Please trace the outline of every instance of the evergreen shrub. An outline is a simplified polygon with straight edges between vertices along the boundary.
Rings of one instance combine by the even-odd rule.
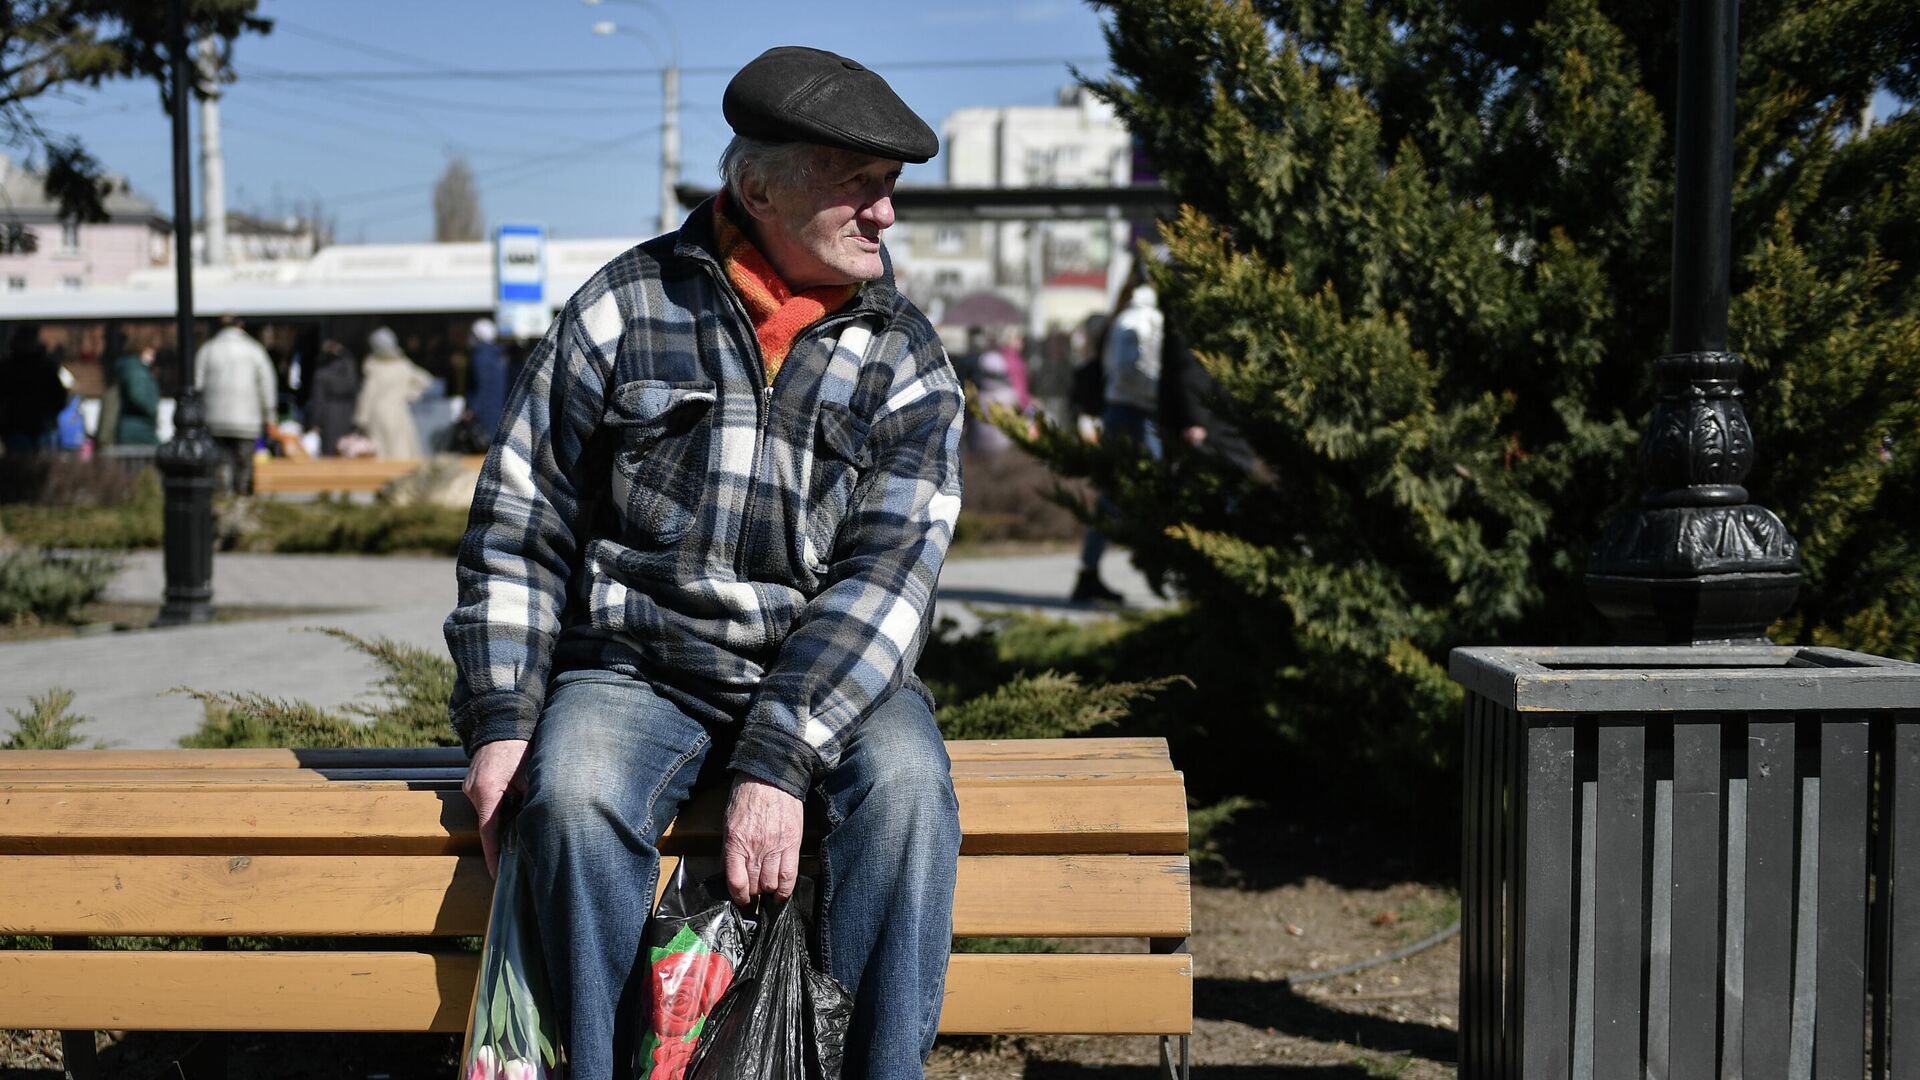
[[[454,679],[453,663],[439,650],[423,649],[387,638],[365,639],[336,628],[313,628],[372,658],[380,672],[371,689],[371,700],[328,709],[295,699],[283,699],[252,692],[226,692],[176,688],[202,702],[207,716],[198,730],[180,741],[190,748],[262,747],[421,747],[458,745],[446,716]]]
[[[1191,607],[1160,623],[1162,654],[1120,646],[1131,678],[1182,671],[1198,688],[1162,719],[1212,748],[1235,788],[1288,791],[1345,813],[1381,809],[1411,821],[1451,821],[1460,695],[1444,668],[1455,645],[1605,641],[1580,584],[1589,549],[1609,515],[1639,494],[1634,452],[1650,406],[1649,363],[1666,350],[1672,200],[1675,8],[1652,1],[1557,0],[1528,11],[1445,0],[1418,6],[1313,0],[1101,0],[1113,69],[1089,87],[1113,105],[1182,206],[1159,234],[1169,258],[1146,261],[1164,311],[1222,388],[1217,404],[1265,464],[1251,475],[1176,442],[1158,464],[1054,429],[1005,428],[1057,472],[1112,490],[1120,510],[1104,525],[1155,581],[1175,587]],[[1920,228],[1920,116],[1907,110],[1869,129],[1858,119],[1878,89],[1910,101],[1920,90],[1920,7],[1855,0],[1783,0],[1741,6],[1732,347],[1747,356],[1746,399],[1759,450],[1747,487],[1785,520],[1801,544],[1806,585],[1776,639],[1842,645],[1912,660],[1920,649]]]
[[[121,550],[159,547],[164,538],[163,493],[157,472],[146,470],[134,476],[122,501],[87,502],[83,501],[19,504],[0,507],[0,522],[11,540],[23,546],[36,547]]]
[[[232,539],[233,549],[260,552],[300,553],[456,555],[469,516],[466,509],[424,504],[401,506],[380,502],[361,504],[342,500],[324,499],[306,503],[260,500],[253,505],[253,524]]]
[[[65,622],[82,608],[98,599],[120,567],[113,557],[96,554],[65,555],[31,550],[0,551],[0,623],[40,623]]]
[[[71,689],[53,688],[43,695],[30,695],[28,709],[7,709],[13,721],[13,728],[0,743],[0,750],[63,750],[78,747],[84,740],[77,730],[80,725],[89,722],[90,718],[70,711],[75,694]],[[101,748],[103,744],[96,743],[94,748]]]

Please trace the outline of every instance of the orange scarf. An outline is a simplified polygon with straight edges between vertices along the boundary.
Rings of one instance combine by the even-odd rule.
[[[767,384],[771,385],[800,333],[853,298],[857,285],[823,286],[794,293],[726,211],[727,194],[723,191],[715,198],[714,213],[718,250],[727,276],[740,296],[753,323],[762,350]]]

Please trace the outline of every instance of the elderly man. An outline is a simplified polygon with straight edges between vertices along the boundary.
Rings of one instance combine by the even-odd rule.
[[[657,837],[699,786],[730,783],[723,855],[734,899],[792,890],[807,796],[818,793],[831,829],[822,844],[823,962],[856,996],[846,1062],[850,1077],[918,1076],[932,1044],[943,994],[959,833],[948,763],[926,691],[911,674],[930,622],[936,582],[959,508],[962,392],[929,321],[895,289],[879,236],[894,220],[890,196],[903,162],[923,163],[939,149],[935,135],[874,72],[830,52],[792,47],[771,49],[739,71],[724,93],[724,114],[737,135],[720,160],[725,189],[672,233],[638,246],[601,269],[565,306],[515,385],[479,485],[459,562],[460,601],[445,628],[459,674],[450,712],[472,759],[466,784],[492,864],[502,794],[525,789],[519,829],[533,874],[553,983],[567,1013],[573,1076],[612,1076],[617,1016],[631,1016],[636,956],[658,874]]]

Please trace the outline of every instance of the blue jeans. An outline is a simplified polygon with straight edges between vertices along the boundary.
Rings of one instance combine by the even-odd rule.
[[[1162,446],[1156,421],[1147,410],[1125,404],[1110,404],[1105,407],[1102,417],[1102,441],[1121,438],[1130,440],[1140,445],[1154,461],[1162,458]],[[1107,537],[1096,528],[1089,527],[1084,536],[1080,562],[1083,569],[1096,573],[1108,543]],[[1110,517],[1119,509],[1106,494],[1101,493],[1096,501],[1096,514]]]
[[[608,671],[575,671],[556,676],[529,750],[529,794],[518,825],[531,873],[551,980],[569,1025],[570,1076],[582,1080],[609,1080],[616,1075],[615,1029],[625,1050],[643,979],[632,978],[660,868],[656,840],[697,787],[726,780],[727,732],[710,730],[634,678]],[[853,992],[856,1006],[845,1057],[846,1080],[919,1077],[933,1043],[944,993],[960,832],[948,756],[930,710],[920,694],[903,689],[884,701],[860,725],[838,765],[818,782],[830,829],[822,845],[821,940],[823,966]]]

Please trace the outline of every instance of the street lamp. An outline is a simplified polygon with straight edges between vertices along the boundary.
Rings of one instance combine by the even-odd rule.
[[[1625,643],[1765,642],[1766,627],[1792,605],[1800,583],[1797,545],[1775,513],[1751,502],[1742,482],[1752,463],[1755,443],[1740,401],[1741,356],[1727,350],[1734,129],[1734,78],[1737,62],[1735,0],[1681,0],[1680,15],[1670,352],[1655,361],[1656,401],[1640,455],[1647,486],[1637,505],[1613,518],[1594,549],[1586,578],[1589,596]]]
[[[172,148],[177,306],[177,345],[179,386],[173,438],[155,454],[164,485],[164,603],[157,620],[161,626],[207,622],[212,618],[212,494],[217,453],[205,424],[204,409],[194,383],[194,321],[192,283],[190,150],[187,111],[192,82],[188,71],[195,62],[187,48],[185,0],[172,0],[170,15]]]
[[[592,29],[599,36],[623,35],[641,38],[663,61],[663,120],[661,142],[661,170],[659,200],[659,232],[666,233],[678,224],[679,210],[674,193],[678,183],[679,165],[679,144],[678,113],[680,49],[677,34],[666,14],[648,0],[621,0],[650,11],[666,29],[672,41],[671,51],[662,50],[657,40],[644,31],[607,21],[597,22]],[[598,6],[606,0],[581,0],[586,6]]]

